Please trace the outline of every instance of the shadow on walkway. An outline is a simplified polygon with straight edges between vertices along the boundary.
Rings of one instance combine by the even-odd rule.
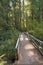
[[[16,63],[17,65],[21,65],[19,64],[24,65],[43,65],[43,58],[39,52],[32,44],[30,41],[30,38],[29,38],[28,38],[24,33],[20,34],[19,38],[20,36],[19,49],[19,59]]]

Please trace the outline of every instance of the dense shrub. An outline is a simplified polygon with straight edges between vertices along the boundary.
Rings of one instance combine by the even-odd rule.
[[[18,53],[17,49],[13,48],[11,48],[10,51],[7,56],[9,59],[10,60],[13,62],[16,60],[18,60]]]
[[[35,22],[34,20],[33,24],[31,21],[29,28],[29,33],[36,37],[37,38],[43,41],[43,22],[36,22],[38,21]]]
[[[7,58],[11,60],[16,59],[17,55],[17,50],[15,50],[15,46],[17,41],[18,35],[19,33],[17,29],[12,30],[14,29],[11,30],[3,31],[0,32],[0,56],[4,54],[7,56],[5,57],[9,57]]]

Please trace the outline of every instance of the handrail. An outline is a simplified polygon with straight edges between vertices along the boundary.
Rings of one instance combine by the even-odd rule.
[[[43,45],[43,42],[31,35],[29,35],[33,40],[34,43],[36,43],[35,40],[38,42],[39,42],[40,45],[39,46],[36,44],[35,44],[39,50],[42,55],[43,55],[43,51],[41,51],[40,46],[41,45]]]
[[[33,36],[33,35],[26,33],[25,34],[31,38],[32,41],[36,44],[34,46],[40,51],[41,54],[43,55],[43,51],[42,52],[40,48],[39,45],[43,45],[43,41],[42,41]],[[39,42],[39,45],[36,43]],[[36,41],[38,41],[36,42]],[[35,46],[36,45],[36,46]]]
[[[33,36],[29,34],[29,36],[35,40],[43,45],[43,41],[40,40]]]
[[[25,32],[25,34],[26,34],[31,37],[31,38],[35,40],[43,45],[43,41],[42,41],[38,39],[32,35]]]
[[[19,41],[19,37],[18,39],[15,47],[16,50],[18,47]]]

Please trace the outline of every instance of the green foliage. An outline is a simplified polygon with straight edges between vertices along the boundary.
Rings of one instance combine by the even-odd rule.
[[[13,49],[9,51],[11,52],[8,53],[8,57],[10,61],[11,60],[13,62],[18,59],[18,53],[17,49],[11,48]]]
[[[0,55],[1,57],[4,53],[9,60],[11,60],[15,59],[13,60],[17,59],[17,54],[18,56],[17,51],[15,48],[16,43],[18,38],[19,33],[17,29],[16,28],[15,24],[16,20],[18,21],[18,19],[15,19],[17,18],[17,15],[16,15],[18,11],[15,7],[16,7],[16,2],[18,1],[14,0],[16,1],[12,0],[13,5],[12,3],[12,6],[10,6],[9,2],[10,4],[10,0],[5,0],[7,1],[3,0],[0,0]],[[13,6],[13,10],[12,8]],[[15,14],[15,12],[16,12],[16,13]],[[16,16],[16,17],[15,17],[15,16]]]
[[[17,51],[15,50],[15,46],[17,41],[19,32],[18,31],[17,29],[12,30],[14,29],[10,30],[8,30],[1,33],[0,36],[1,34],[0,41],[0,56],[4,54],[5,54],[8,59],[12,61],[13,61],[14,58],[14,61],[17,57]]]
[[[10,6],[9,2],[10,4],[10,0],[5,0],[7,1],[3,0],[0,0],[0,55],[5,54],[10,58],[8,59],[12,59],[12,60],[16,58],[17,54],[17,50],[15,50],[15,47],[19,32],[18,31],[18,30],[23,31],[27,31],[28,30],[30,34],[34,35],[34,36],[43,41],[43,0],[40,0],[40,3],[38,0],[38,2],[35,0],[26,0],[27,4],[28,5],[25,5],[25,1],[23,0],[22,3],[22,7],[21,4],[21,0],[11,0],[12,4],[12,6]]]
[[[43,41],[43,22],[38,23],[34,22],[33,21],[33,25],[32,22],[29,27],[30,31],[29,33],[31,34],[37,38]],[[32,25],[31,26],[31,24],[32,24]]]

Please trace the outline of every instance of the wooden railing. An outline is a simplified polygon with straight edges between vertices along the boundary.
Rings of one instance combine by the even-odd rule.
[[[35,42],[33,43],[35,47],[39,50],[42,55],[43,55],[43,52],[41,48],[43,47],[43,41],[42,41],[38,39],[32,35],[27,33],[25,33],[30,39],[32,42]]]
[[[16,44],[15,49],[17,49],[18,57],[19,59],[19,36]]]
[[[18,38],[15,48],[16,50],[18,48],[19,42],[19,38]]]

